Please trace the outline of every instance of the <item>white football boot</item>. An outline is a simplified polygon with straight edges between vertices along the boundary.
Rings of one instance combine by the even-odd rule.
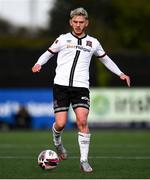
[[[83,172],[91,173],[93,170],[89,163],[87,162],[89,161],[81,161],[80,163],[80,167]]]
[[[57,153],[59,157],[60,162],[62,160],[66,160],[67,158],[67,152],[65,148],[64,148],[62,144],[60,144],[56,146],[55,144],[55,146]]]

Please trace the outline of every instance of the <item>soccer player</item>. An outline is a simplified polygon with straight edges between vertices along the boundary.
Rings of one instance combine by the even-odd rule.
[[[54,80],[53,94],[54,102],[55,122],[52,128],[54,145],[61,160],[67,159],[67,152],[63,145],[61,137],[62,132],[65,127],[67,120],[68,111],[70,104],[71,104],[76,116],[76,121],[79,132],[78,133],[78,140],[80,151],[80,165],[81,169],[85,172],[92,172],[93,170],[88,161],[88,155],[91,135],[89,129],[87,121],[89,110],[90,103],[89,96],[89,67],[92,55],[94,55],[111,71],[120,77],[121,80],[125,80],[128,86],[130,86],[130,78],[120,70],[116,64],[107,56],[100,43],[96,38],[87,35],[85,31],[89,24],[87,11],[83,7],[72,10],[70,13],[70,21],[69,21],[72,31],[65,34],[60,35],[55,41],[48,49],[48,50],[41,55],[36,63],[32,68],[33,73],[40,71],[42,67],[54,54],[58,53],[57,60],[56,74]]]

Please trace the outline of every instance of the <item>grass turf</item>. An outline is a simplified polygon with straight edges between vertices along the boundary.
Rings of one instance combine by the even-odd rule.
[[[150,178],[150,135],[150,131],[130,130],[101,130],[91,131],[92,135],[89,156],[89,160],[94,170],[93,173],[89,173],[89,174],[81,172],[79,166],[79,150],[77,138],[77,131],[73,131],[65,131],[63,134],[63,138],[64,144],[69,154],[68,160],[62,162],[54,169],[49,171],[45,171],[41,169],[37,164],[37,159],[38,155],[42,150],[46,149],[50,149],[54,150],[52,140],[52,136],[51,132],[45,131],[31,131],[23,132],[19,131],[9,132],[0,132],[0,179],[30,179],[89,179],[146,179]]]

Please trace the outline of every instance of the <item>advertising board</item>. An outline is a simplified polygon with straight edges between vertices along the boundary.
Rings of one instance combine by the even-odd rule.
[[[141,89],[143,88],[135,89],[111,88],[113,89],[96,88],[98,89],[91,89],[90,98],[90,110],[89,117],[88,119],[89,123],[105,123],[120,122],[139,122],[143,121],[146,122],[150,122],[150,89]],[[71,111],[71,116],[73,120],[74,121],[75,121],[75,117]]]

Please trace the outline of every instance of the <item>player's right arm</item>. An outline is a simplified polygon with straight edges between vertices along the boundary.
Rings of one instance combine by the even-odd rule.
[[[40,72],[40,71],[42,67],[42,65],[46,64],[49,59],[53,56],[53,53],[48,50],[46,52],[41,55],[36,63],[32,68],[32,71],[33,73]]]
[[[55,41],[48,50],[41,55],[38,60],[32,68],[32,71],[33,73],[40,72],[40,71],[42,67],[42,65],[46,64],[49,59],[55,54],[60,51],[61,46],[60,39],[61,38],[57,38]]]

